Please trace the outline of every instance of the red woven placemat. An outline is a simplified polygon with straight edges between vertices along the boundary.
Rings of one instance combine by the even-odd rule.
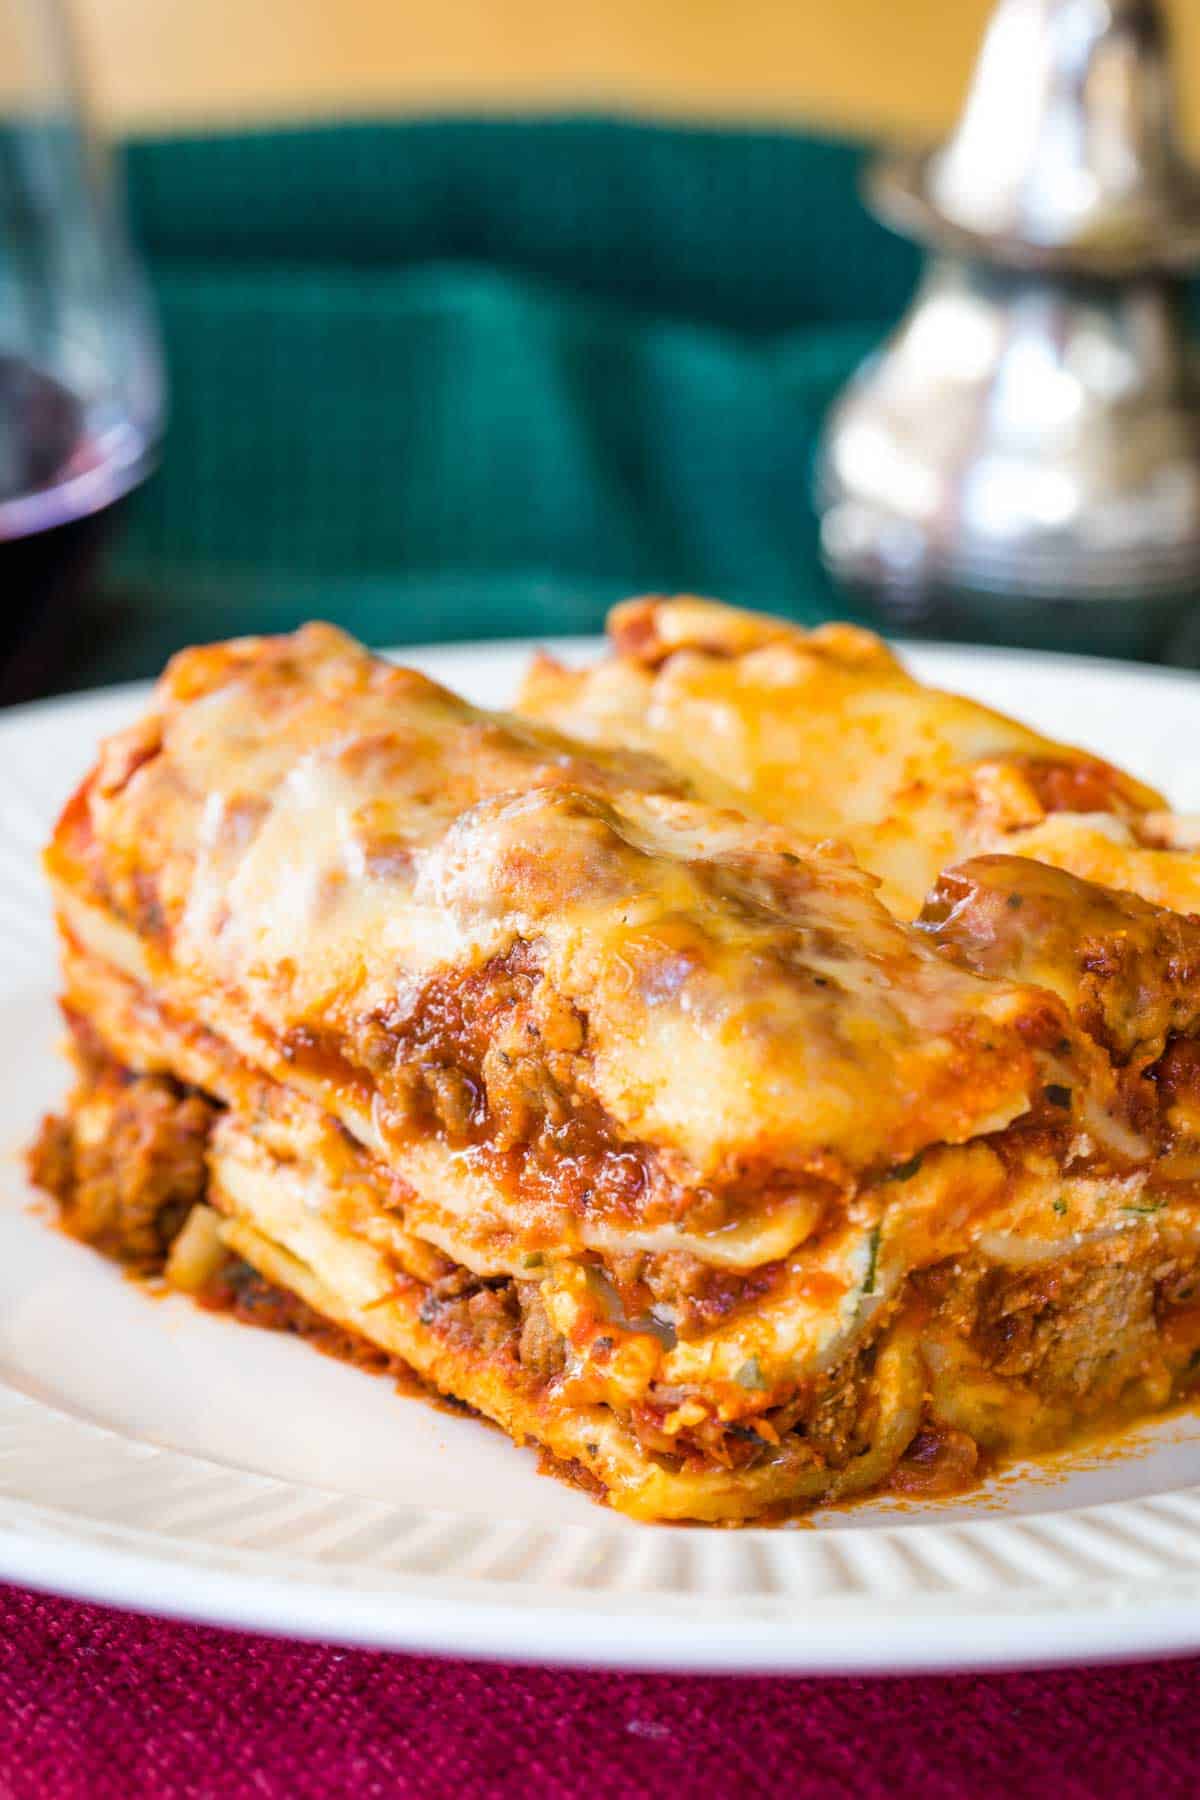
[[[798,1680],[648,1676],[512,1667],[338,1650],[180,1625],[0,1588],[0,1800],[132,1800],[136,1796],[357,1797],[528,1795],[532,1797],[669,1795],[674,1800],[731,1795],[899,1797],[1155,1795],[1155,1799],[1200,1792],[1200,1660],[1079,1671],[884,1680]]]

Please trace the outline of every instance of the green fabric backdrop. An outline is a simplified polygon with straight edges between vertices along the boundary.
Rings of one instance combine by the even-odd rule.
[[[813,440],[830,394],[903,305],[916,269],[914,253],[870,222],[856,199],[857,148],[783,133],[691,129],[588,119],[370,124],[133,143],[125,153],[131,226],[151,272],[173,384],[171,426],[162,469],[131,506],[105,580],[103,605],[81,635],[81,678],[148,672],[172,646],[197,635],[280,627],[317,612],[378,642],[591,629],[614,596],[645,588],[694,588],[809,617],[842,607],[818,569],[809,492]]]

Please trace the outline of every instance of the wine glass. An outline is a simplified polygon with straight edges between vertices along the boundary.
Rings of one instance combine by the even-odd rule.
[[[21,697],[51,678],[113,508],[152,467],[163,422],[163,383],[156,331],[126,239],[116,192],[101,148],[86,121],[68,25],[58,0],[0,0],[0,701]]]

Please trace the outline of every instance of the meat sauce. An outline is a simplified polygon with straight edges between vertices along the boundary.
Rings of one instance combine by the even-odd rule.
[[[473,971],[429,980],[412,1007],[385,1012],[365,1021],[353,1038],[354,1065],[335,1064],[333,1047],[308,1038],[293,1040],[288,1053],[305,1070],[368,1078],[384,1101],[375,1114],[387,1137],[397,1145],[431,1133],[473,1157],[499,1187],[549,1216],[564,1209],[580,1217],[646,1224],[686,1222],[690,1231],[718,1231],[750,1212],[757,1215],[794,1196],[803,1172],[782,1172],[773,1165],[740,1168],[726,1180],[696,1186],[670,1179],[652,1146],[622,1136],[608,1112],[587,1093],[586,1019],[544,981],[536,947],[519,939],[508,952]],[[849,1188],[820,1171],[805,1181],[832,1204]]]

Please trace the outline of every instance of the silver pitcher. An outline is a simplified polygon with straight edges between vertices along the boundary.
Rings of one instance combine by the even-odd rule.
[[[1200,179],[1184,159],[1173,129],[1166,33],[1156,0],[999,0],[957,130],[939,150],[889,154],[870,171],[867,196],[881,218],[933,247],[917,295],[891,339],[858,371],[830,414],[816,472],[822,548],[829,569],[894,622],[919,629],[1131,654],[1164,654],[1200,601],[1200,379],[1186,324],[1183,271],[1200,258]]]

